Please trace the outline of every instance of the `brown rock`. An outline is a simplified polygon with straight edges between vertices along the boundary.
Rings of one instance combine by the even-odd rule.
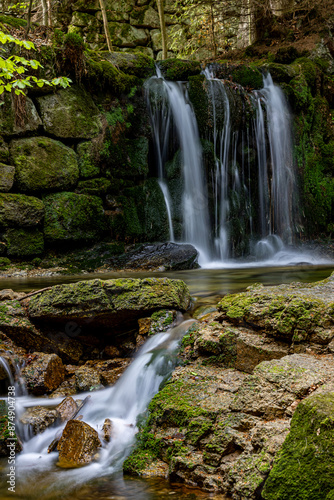
[[[97,431],[86,423],[78,420],[70,420],[66,425],[61,438],[58,444],[57,448],[59,452],[59,459],[58,466],[65,468],[69,468],[81,466],[91,463],[94,459],[98,450],[102,446],[99,439]]]
[[[112,421],[108,418],[106,419],[105,419],[102,430],[104,442],[110,442],[113,436],[113,425]]]
[[[79,391],[87,391],[92,390],[99,387],[101,383],[100,374],[93,368],[89,367],[85,365],[78,369],[75,373],[75,380],[76,386]]]
[[[60,419],[63,422],[67,421],[74,417],[74,416],[78,410],[78,407],[76,403],[72,397],[68,396],[56,407],[56,411],[58,412]]]
[[[138,320],[139,328],[139,334],[142,335],[148,335],[149,331],[151,326],[152,320],[149,316],[148,318],[142,318]]]
[[[0,291],[0,301],[20,299],[25,297],[26,295],[26,293],[22,292],[15,292],[11,289],[4,289]]]
[[[33,354],[33,361],[22,370],[22,374],[26,382],[28,389],[34,394],[42,394],[54,391],[64,380],[65,376],[65,369],[61,359],[55,354],[37,353],[39,352]]]
[[[46,428],[53,424],[57,419],[59,415],[56,409],[45,408],[41,406],[31,408],[27,409],[21,417],[20,422],[25,425],[29,425],[31,428],[34,434],[38,434],[44,432]]]
[[[104,354],[109,358],[116,358],[120,357],[120,353],[119,349],[115,346],[106,346],[104,350]]]
[[[74,377],[71,377],[73,378],[64,381],[49,397],[51,398],[55,398],[71,396],[77,394],[77,390]]]

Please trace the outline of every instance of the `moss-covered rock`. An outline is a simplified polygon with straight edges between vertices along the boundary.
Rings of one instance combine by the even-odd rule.
[[[67,189],[75,185],[79,176],[79,170],[76,155],[74,151],[60,142],[46,137],[32,137],[18,140],[13,140],[10,144],[11,155],[16,168],[15,177],[16,186],[23,192],[33,192],[50,191],[58,189]]]
[[[79,182],[76,191],[77,193],[89,195],[102,196],[108,193],[111,189],[111,181],[105,178],[98,178],[96,179],[91,179]]]
[[[98,108],[96,107],[90,94],[82,87],[73,86],[69,88],[62,90],[55,94],[51,94],[38,98],[38,102],[45,130],[52,135],[63,138],[89,139],[97,136],[102,130],[102,124]]]
[[[141,28],[137,28],[127,23],[111,22],[110,21],[109,26],[110,34],[114,45],[118,47],[131,48],[135,48],[138,46],[146,46],[149,41],[149,37],[148,33],[145,29]]]
[[[47,242],[66,241],[78,241],[93,240],[101,235],[106,228],[102,200],[96,196],[91,196],[66,192],[47,195],[44,199],[45,209],[44,232],[45,238]]]
[[[107,173],[110,177],[117,178],[129,178],[142,177],[147,175],[149,171],[148,162],[148,151],[149,147],[147,138],[143,136],[135,139],[126,139],[124,138],[115,143],[111,141],[108,145],[109,147],[105,151],[105,156],[107,157],[110,168],[108,168]],[[120,120],[124,119],[123,114]],[[124,152],[125,150],[127,153],[125,156]]]
[[[112,90],[116,93],[129,92],[134,85],[136,85],[136,77],[131,74],[126,74],[118,69],[115,65],[100,54],[92,51],[86,51],[85,56],[85,62],[87,71],[85,78],[88,83],[92,88],[96,89],[96,88]]]
[[[14,102],[8,94],[4,97],[4,105],[0,107],[0,134],[4,136],[10,136],[22,134],[28,132],[35,132],[43,124],[38,114],[35,106],[30,98],[26,98],[25,103],[25,110],[20,121],[17,122]]]
[[[154,60],[145,54],[139,53],[113,52],[107,52],[101,51],[101,56],[114,65],[122,72],[128,75],[132,75],[136,76],[140,78],[146,78],[153,75],[155,73]]]
[[[0,163],[0,192],[6,192],[10,191],[13,186],[14,183],[15,167],[14,167]]]
[[[4,238],[7,244],[7,252],[9,256],[21,257],[28,256],[38,255],[44,252],[44,242],[43,233],[37,229],[33,228],[34,229],[16,229],[12,228],[7,230],[4,235]]]
[[[334,478],[333,474],[334,460],[334,446],[333,442],[334,422],[334,392],[327,393],[311,396],[300,403],[292,419],[290,433],[284,443],[281,451],[277,458],[265,484],[262,496],[267,500],[288,500],[292,499],[301,500],[320,500],[330,498],[334,488]]]
[[[24,19],[19,18],[7,15],[0,15],[0,23],[16,28],[24,27],[27,25],[27,21]]]
[[[9,149],[8,145],[1,136],[0,139],[0,162],[6,163],[6,165],[9,161]]]
[[[147,241],[165,241],[169,240],[169,228],[166,204],[160,187],[157,179],[151,178],[146,181],[143,189],[146,201],[145,202],[145,233]]]
[[[253,89],[259,89],[263,87],[263,78],[261,72],[256,68],[252,68],[248,66],[240,66],[232,70],[231,75],[234,82],[238,83],[244,87],[247,87]]]
[[[223,313],[222,318],[237,324],[248,323],[276,336],[286,338],[298,342],[308,339],[315,342],[326,345],[334,337],[333,316],[334,305],[333,300],[334,276],[322,281],[310,284],[296,283],[274,287],[253,286],[247,292],[224,297],[218,305],[218,310]]]
[[[159,62],[159,67],[164,77],[168,80],[177,81],[184,80],[188,80],[190,76],[198,75],[201,71],[201,66],[199,62],[195,61],[191,61],[176,59],[166,59],[166,60]]]
[[[182,281],[178,280],[148,278],[143,280],[137,279],[115,279],[104,281],[98,279],[65,285],[58,285],[42,293],[31,298],[28,309],[30,317],[37,320],[64,322],[74,320],[80,325],[86,323],[90,328],[94,328],[98,325],[104,325],[113,328],[126,325],[158,309],[169,309],[185,310],[189,307],[190,297],[188,288]]]
[[[99,176],[100,172],[100,168],[98,164],[97,165],[98,155],[97,148],[93,141],[86,141],[79,144],[77,148],[78,159],[78,163],[79,167],[80,177],[87,178]]]
[[[0,193],[0,226],[5,227],[26,227],[38,225],[42,221],[44,214],[44,204],[40,199],[33,197],[20,194]]]

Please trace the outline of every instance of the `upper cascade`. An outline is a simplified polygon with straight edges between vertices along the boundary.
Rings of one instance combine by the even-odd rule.
[[[199,264],[205,265],[213,261],[225,262],[236,257],[254,256],[263,260],[294,241],[294,208],[296,204],[296,177],[292,151],[293,147],[290,112],[283,91],[275,85],[269,72],[263,77],[264,89],[249,92],[233,82],[216,78],[213,70],[209,67],[203,71],[203,94],[201,102],[207,102],[207,117],[195,112],[188,93],[188,85],[183,82],[170,82],[165,80],[159,72],[146,83],[148,105],[152,124],[158,169],[159,182],[164,195],[170,228],[170,238],[193,244],[200,252]]]

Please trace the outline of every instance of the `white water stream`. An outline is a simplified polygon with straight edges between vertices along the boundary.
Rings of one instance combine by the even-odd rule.
[[[42,434],[32,436],[27,426],[19,425],[19,417],[27,407],[39,406],[54,407],[63,400],[55,400],[44,398],[36,398],[25,396],[17,398],[16,403],[18,431],[22,438],[24,446],[23,452],[18,455],[16,461],[18,482],[28,489],[34,487],[43,490],[43,494],[54,491],[58,484],[67,490],[96,477],[100,477],[121,470],[123,461],[131,451],[137,430],[137,419],[139,415],[144,414],[151,399],[157,393],[162,382],[170,375],[176,364],[177,356],[180,340],[192,324],[194,320],[187,320],[182,322],[177,326],[163,333],[157,334],[148,339],[138,352],[131,364],[114,386],[102,390],[89,393],[90,399],[80,412],[83,416],[83,421],[90,425],[102,435],[102,427],[105,419],[110,418],[113,424],[113,435],[110,443],[105,443],[99,453],[99,460],[87,466],[77,469],[66,470],[55,467],[58,456],[57,452],[47,453],[48,446],[65,425],[48,427]],[[74,398],[82,400],[89,394],[85,393]]]

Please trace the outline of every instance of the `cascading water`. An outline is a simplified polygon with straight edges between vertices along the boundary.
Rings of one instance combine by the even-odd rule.
[[[208,68],[204,72],[206,79],[206,90],[210,107],[211,125],[207,139],[213,146],[214,165],[206,174],[195,114],[188,98],[185,84],[178,82],[168,82],[160,77],[154,80],[160,82],[160,109],[152,105],[152,96],[149,100],[155,141],[159,151],[158,160],[159,182],[165,197],[169,221],[172,228],[173,214],[170,206],[175,207],[177,201],[169,195],[168,182],[164,177],[163,168],[168,158],[168,139],[174,126],[182,156],[183,193],[181,202],[182,210],[183,241],[193,244],[200,252],[200,265],[207,265],[213,261],[227,262],[230,258],[252,254],[261,260],[281,250],[284,244],[292,244],[294,230],[293,211],[293,198],[296,187],[293,160],[290,118],[286,99],[280,88],[274,85],[270,74],[264,77],[264,89],[247,93],[240,85],[216,78]]]
[[[205,178],[203,170],[202,151],[195,113],[188,99],[185,86],[180,82],[167,82],[159,76],[149,80],[160,83],[160,88],[152,89],[152,85],[148,84],[149,94],[148,98],[151,120],[158,159],[159,182],[164,193],[168,213],[170,214],[169,195],[165,195],[168,190],[163,174],[163,167],[165,160],[166,145],[168,144],[169,126],[174,125],[182,156],[182,175],[183,179],[182,212],[183,241],[193,244],[199,251],[202,259],[208,259],[211,253],[210,236],[210,227],[208,209],[208,197]],[[150,97],[153,89],[160,99]],[[170,233],[174,235],[171,223]],[[160,123],[156,118],[162,117]]]
[[[168,331],[156,335],[148,339],[142,347],[133,361],[116,384],[112,387],[91,393],[89,401],[80,412],[83,416],[83,420],[94,428],[101,432],[103,423],[105,418],[111,418],[113,425],[113,435],[110,443],[105,443],[98,461],[79,469],[65,470],[56,468],[55,464],[58,456],[58,452],[47,454],[47,448],[56,436],[63,429],[64,425],[48,428],[41,434],[33,436],[19,425],[18,430],[23,439],[23,452],[17,456],[17,464],[18,491],[22,485],[25,491],[29,491],[29,484],[34,486],[34,498],[49,494],[59,498],[59,490],[57,485],[67,491],[72,488],[93,478],[107,475],[120,470],[123,462],[130,452],[137,430],[136,426],[138,416],[146,411],[149,402],[158,391],[161,384],[171,373],[176,364],[178,348],[181,338],[194,322],[187,319]],[[47,406],[54,406],[61,401],[39,398],[33,398],[26,396],[17,398],[16,405],[18,423],[20,415],[25,408],[38,405]],[[80,399],[84,398],[86,394],[80,394]],[[25,498],[30,497],[27,493]]]

